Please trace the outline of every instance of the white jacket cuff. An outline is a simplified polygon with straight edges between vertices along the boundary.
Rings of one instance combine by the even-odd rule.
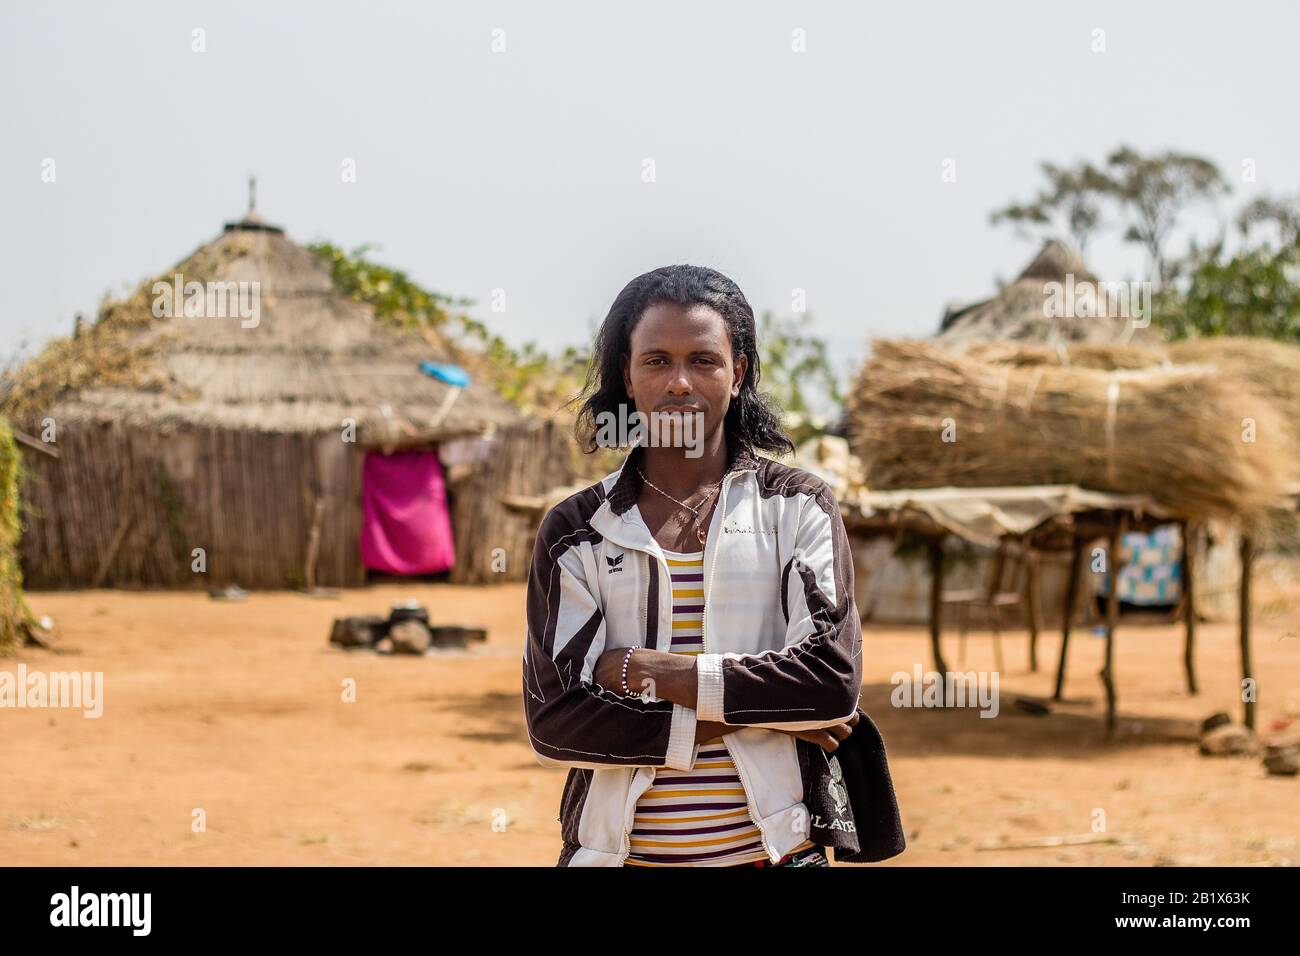
[[[697,673],[697,696],[696,713],[699,720],[725,723],[723,705],[723,687],[722,654],[703,653],[696,656],[695,661]]]
[[[697,721],[696,710],[674,703],[669,741],[665,764],[667,768],[683,771],[692,770],[695,758],[695,737]]]

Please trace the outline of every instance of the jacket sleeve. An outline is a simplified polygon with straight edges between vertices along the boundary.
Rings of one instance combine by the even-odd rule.
[[[855,601],[852,556],[838,504],[826,482],[817,479],[805,489],[792,556],[781,571],[782,603],[786,624],[784,648],[757,654],[702,654],[697,656],[697,719],[784,730],[818,729],[847,721],[856,713],[861,687],[861,627]]]
[[[527,589],[527,635],[523,659],[523,694],[529,741],[537,758],[542,765],[596,769],[615,767],[661,766],[681,770],[693,769],[695,749],[696,710],[669,701],[626,696],[616,689],[605,689],[593,682],[594,664],[606,647],[606,621],[594,589],[588,584],[596,570],[594,546],[600,535],[559,513],[560,505],[545,517],[535,543]]]

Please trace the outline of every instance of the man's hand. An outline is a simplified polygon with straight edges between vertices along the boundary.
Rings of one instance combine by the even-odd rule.
[[[849,721],[826,728],[796,731],[775,731],[807,741],[821,747],[828,752],[833,752],[839,747],[839,742],[849,736],[860,719],[856,712]],[[705,721],[697,721],[695,743],[702,743],[745,728],[745,725],[734,725]],[[766,730],[774,730],[771,728],[762,728]]]
[[[827,752],[834,752],[838,747],[840,741],[847,738],[859,721],[859,715],[855,712],[848,722],[829,727],[810,730],[792,731],[780,730],[776,732],[784,733],[817,745]]]

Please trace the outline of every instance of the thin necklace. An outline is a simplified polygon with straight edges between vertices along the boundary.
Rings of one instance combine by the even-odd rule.
[[[658,492],[694,514],[697,522],[701,519],[699,510],[675,498],[652,483],[644,474],[638,466],[637,472],[645,483]],[[696,527],[696,535],[701,544],[705,543],[707,536],[706,530]],[[718,486],[711,490],[700,503],[701,507],[721,485],[721,481]]]

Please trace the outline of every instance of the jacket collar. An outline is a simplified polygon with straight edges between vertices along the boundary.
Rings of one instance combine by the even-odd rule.
[[[617,478],[608,495],[610,510],[614,515],[623,516],[637,502],[643,483],[637,469],[644,466],[645,446],[637,444],[626,457],[617,474]],[[758,470],[758,457],[746,448],[737,448],[729,447],[729,463],[723,479],[737,472]]]
[[[629,547],[660,554],[660,547],[637,512],[631,511],[641,491],[642,481],[636,470],[644,460],[645,446],[637,445],[627,455],[605,500],[589,519],[589,525],[607,539],[621,547]],[[729,449],[730,463],[723,479],[723,487],[735,475],[758,470],[760,459],[748,449]],[[719,521],[724,517],[715,509],[713,522]]]

